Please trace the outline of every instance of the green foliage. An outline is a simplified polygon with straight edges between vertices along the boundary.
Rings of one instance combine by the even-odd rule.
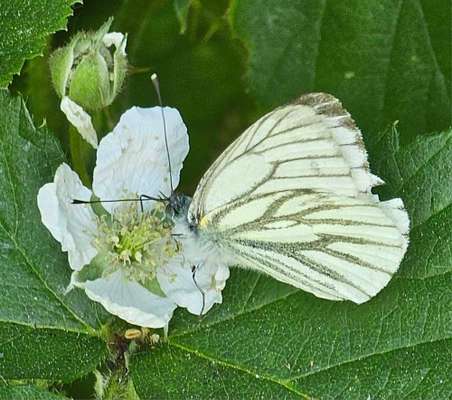
[[[0,188],[2,195],[0,206],[0,303],[0,375],[5,379],[28,379],[39,378],[69,381],[90,371],[106,357],[106,346],[96,335],[103,312],[78,291],[65,295],[64,291],[69,282],[70,274],[66,257],[41,223],[36,201],[37,190],[45,183],[51,181],[56,167],[65,160],[58,145],[45,127],[35,128],[21,98],[11,96],[4,90],[0,94]]]
[[[19,73],[25,60],[41,55],[48,36],[58,30],[64,29],[67,22],[67,17],[72,14],[71,5],[80,1],[78,0],[40,0],[39,2],[31,0],[25,0],[21,1],[2,1],[0,5],[0,87],[6,87],[11,82],[13,75]]]
[[[238,43],[232,41],[227,26],[221,28],[211,40],[204,40],[210,26],[222,19],[225,9],[208,10],[208,15],[198,15],[194,23],[188,26],[186,35],[180,35],[178,20],[170,3],[137,0],[134,8],[124,7],[118,10],[114,28],[129,32],[130,44],[128,51],[130,63],[137,66],[149,68],[149,73],[135,74],[129,77],[128,87],[121,102],[122,111],[133,104],[144,105],[157,105],[157,100],[149,78],[151,72],[158,73],[164,103],[179,109],[190,133],[190,153],[184,164],[180,190],[186,193],[192,193],[203,173],[234,136],[238,135],[248,122],[251,109],[249,100],[245,93],[241,78],[244,72],[243,52]],[[135,20],[140,20],[141,24],[136,24]]]
[[[137,392],[145,398],[178,398],[187,392],[197,394],[199,398],[234,398],[248,390],[249,398],[261,398],[264,393],[269,397],[335,399],[391,398],[409,392],[412,399],[447,399],[452,389],[450,359],[452,352],[451,330],[452,322],[450,310],[452,276],[450,227],[452,223],[452,197],[449,183],[452,179],[452,131],[420,139],[405,148],[399,148],[396,134],[391,131],[381,136],[378,142],[367,147],[374,161],[374,171],[388,182],[384,197],[400,196],[405,200],[412,222],[412,242],[400,272],[375,299],[362,305],[321,300],[311,295],[286,286],[266,277],[247,271],[235,271],[224,292],[225,302],[200,321],[180,314],[173,324],[168,343],[157,351],[139,353],[132,361],[132,374]],[[189,368],[195,374],[178,372]],[[414,169],[413,160],[420,161]]]
[[[191,151],[184,165],[181,190],[190,194],[213,159],[260,114],[307,91],[328,91],[341,99],[364,133],[372,171],[387,182],[378,191],[382,199],[403,198],[411,218],[410,248],[395,279],[374,299],[364,305],[326,301],[250,271],[234,269],[224,292],[224,302],[200,319],[178,310],[171,323],[168,342],[142,348],[129,359],[130,376],[141,399],[216,398],[391,399],[395,398],[447,400],[452,392],[451,284],[452,256],[452,130],[452,40],[450,4],[447,0],[380,1],[282,0],[185,1],[143,0],[128,1],[87,0],[70,21],[69,32],[53,36],[46,53],[63,44],[74,32],[98,28],[109,16],[114,16],[113,31],[129,32],[127,52],[132,67],[125,86],[107,115],[94,115],[99,131],[107,133],[125,110],[133,105],[150,106],[158,103],[149,78],[151,72],[158,72],[164,103],[179,108],[190,132]],[[0,381],[44,379],[48,382],[69,382],[88,374],[107,358],[106,344],[99,336],[106,314],[77,290],[64,295],[70,274],[66,256],[41,223],[35,200],[39,187],[52,180],[55,169],[65,159],[59,146],[46,127],[35,128],[21,98],[0,93],[0,321]],[[22,91],[39,124],[44,118],[87,177],[93,157],[69,138],[67,124],[58,107],[45,56],[29,62],[13,89]],[[21,2],[41,23],[31,18],[16,23],[29,24],[39,35],[13,35],[20,43],[0,38],[0,50],[13,60],[0,66],[0,83],[7,84],[24,60],[41,52],[46,34],[62,28],[72,0],[48,3]],[[0,386],[0,399],[50,399],[56,396],[36,387],[28,386]],[[0,15],[15,12],[2,5]],[[70,393],[76,397],[77,384]]]
[[[249,66],[247,77],[254,95],[265,106],[274,106],[287,101],[303,92],[322,91],[331,93],[338,97],[352,114],[364,132],[375,134],[396,120],[400,120],[400,129],[403,139],[411,139],[416,134],[447,129],[451,125],[452,113],[452,19],[449,0],[415,0],[411,1],[397,0],[348,0],[344,1],[312,0],[271,0],[264,2],[257,0],[234,0],[230,18],[237,34],[244,42],[249,52]]]
[[[372,144],[371,163],[375,171],[383,176],[387,183],[379,190],[384,198],[389,198],[395,195],[402,197],[410,213],[411,224],[410,237],[410,251],[406,254],[403,265],[409,265],[410,269],[402,268],[400,274],[407,278],[423,279],[450,272],[452,263],[452,245],[450,223],[452,219],[452,186],[446,182],[451,181],[452,140],[450,131],[446,133],[426,136],[415,141],[408,148],[400,147],[396,133],[393,131],[375,138]],[[394,149],[391,153],[387,153],[388,148]]]
[[[231,140],[241,132],[256,114],[250,99],[246,94],[242,79],[245,69],[244,52],[239,43],[231,39],[229,29],[223,16],[226,11],[226,2],[206,2],[205,13],[200,12],[188,23],[186,35],[180,35],[180,26],[172,2],[140,0],[132,2],[97,0],[85,2],[84,7],[80,8],[72,20],[68,35],[61,35],[55,46],[62,46],[75,32],[97,28],[110,16],[114,16],[113,31],[128,32],[127,55],[132,67],[121,95],[112,105],[110,122],[98,127],[100,132],[107,133],[118,120],[121,114],[133,105],[152,107],[158,103],[150,78],[151,73],[156,72],[159,76],[163,103],[179,109],[189,130],[191,151],[184,164],[180,189],[186,193],[192,193],[203,173]],[[45,117],[49,126],[64,143],[68,140],[67,127],[63,114],[57,110],[59,101],[50,87],[47,60],[39,58],[28,64],[25,75],[15,87],[29,98],[30,107],[38,123]],[[213,23],[218,28],[209,40],[204,40]]]
[[[45,390],[29,385],[22,385],[18,386],[0,386],[0,400],[64,400],[68,398],[57,394],[51,393]]]
[[[173,5],[178,19],[180,24],[180,33],[184,34],[187,28],[187,22],[189,10],[192,0],[173,0]]]

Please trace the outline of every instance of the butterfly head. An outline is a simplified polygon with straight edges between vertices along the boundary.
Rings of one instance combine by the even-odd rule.
[[[167,201],[166,210],[166,214],[172,219],[187,215],[188,208],[191,201],[190,197],[177,193],[173,191],[171,195],[168,197]]]

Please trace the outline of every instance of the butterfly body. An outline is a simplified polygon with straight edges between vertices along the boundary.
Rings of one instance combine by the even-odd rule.
[[[371,191],[372,187],[384,183],[381,179],[370,173],[366,152],[360,131],[336,98],[323,92],[303,96],[293,103],[276,109],[260,119],[235,140],[212,165],[201,180],[190,204],[184,203],[187,208],[185,224],[200,252],[216,252],[217,256],[228,258],[231,264],[254,269],[320,297],[332,300],[350,300],[357,303],[365,302],[377,294],[389,281],[398,268],[408,245],[407,237],[409,220],[400,198],[382,202]]]

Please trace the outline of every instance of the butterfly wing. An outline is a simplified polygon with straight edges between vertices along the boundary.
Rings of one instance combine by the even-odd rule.
[[[359,303],[367,301],[384,287],[397,269],[406,249],[407,240],[402,232],[407,231],[407,218],[401,201],[397,199],[386,202],[379,202],[370,196],[351,197],[302,189],[252,195],[245,199],[236,201],[209,214],[209,223],[203,228],[221,246],[234,253],[239,264],[265,273],[279,280],[313,293],[319,297],[337,300],[347,299]]]
[[[231,251],[241,265],[256,269],[277,279],[308,291],[320,297],[337,300],[348,299],[360,304],[372,297],[385,286],[399,266],[407,247],[408,217],[400,199],[381,203],[370,189],[383,181],[370,173],[361,133],[337,99],[327,94],[315,93],[303,96],[294,103],[278,108],[261,118],[232,143],[209,169],[199,184],[189,210],[189,219],[198,225],[200,235],[221,247]]]

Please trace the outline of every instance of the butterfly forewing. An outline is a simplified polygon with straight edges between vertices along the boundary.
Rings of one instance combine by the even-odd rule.
[[[199,223],[199,232],[205,239],[231,251],[241,265],[259,270],[279,280],[303,289],[323,298],[339,300],[348,299],[358,303],[368,300],[384,287],[398,267],[407,247],[408,218],[400,198],[382,203],[371,192],[371,188],[383,181],[369,172],[366,153],[361,135],[350,116],[333,96],[317,93],[304,96],[294,103],[279,108],[262,117],[234,142],[228,148],[211,167],[200,182],[189,211],[189,218]]]

